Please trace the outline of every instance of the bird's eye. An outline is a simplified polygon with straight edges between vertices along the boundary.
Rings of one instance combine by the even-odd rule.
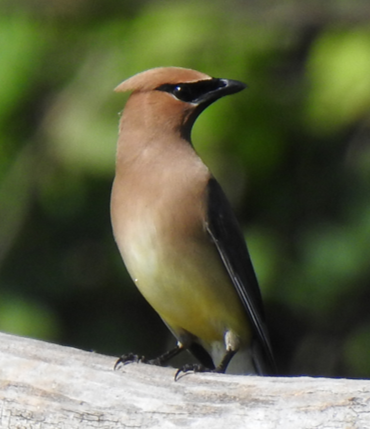
[[[192,90],[190,86],[186,85],[179,85],[175,86],[172,92],[175,97],[182,101],[189,102],[190,102],[194,99],[194,95]]]

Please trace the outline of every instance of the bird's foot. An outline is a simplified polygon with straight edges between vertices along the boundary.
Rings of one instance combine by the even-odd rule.
[[[140,356],[133,353],[129,353],[121,356],[118,358],[114,366],[114,370],[116,370],[122,363],[122,365],[126,365],[132,363],[137,363],[146,362],[146,358],[144,356]]]
[[[132,363],[143,363],[151,365],[160,366],[165,366],[166,362],[174,357],[183,351],[184,349],[179,343],[176,347],[168,351],[156,358],[150,360],[143,356],[140,356],[133,353],[130,353],[126,355],[122,355],[116,362],[114,367],[115,371],[120,364],[124,365]]]
[[[114,370],[116,370],[122,363],[122,365],[126,365],[132,363],[149,363],[148,359],[144,356],[137,355],[133,353],[129,353],[118,358],[114,366]]]
[[[143,363],[151,365],[159,366],[163,366],[163,362],[161,358],[161,357],[153,359],[148,359],[144,356],[141,356],[133,353],[129,353],[118,358],[114,366],[114,370],[116,370],[121,364],[125,365],[133,363]]]
[[[175,375],[174,379],[176,382],[183,373],[184,375],[189,372],[200,373],[209,372],[213,373],[218,372],[217,369],[212,369],[208,368],[201,364],[187,364],[178,369]]]

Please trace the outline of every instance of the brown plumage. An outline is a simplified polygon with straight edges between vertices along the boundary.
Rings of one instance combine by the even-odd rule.
[[[143,295],[158,313],[178,340],[176,349],[154,360],[154,363],[163,364],[167,359],[188,348],[206,368],[222,372],[247,373],[269,373],[274,371],[273,358],[264,319],[260,293],[244,240],[228,202],[219,185],[193,149],[190,138],[192,125],[203,109],[222,96],[240,91],[245,85],[236,81],[217,79],[193,70],[171,67],[152,69],[129,78],[117,87],[116,91],[132,91],[120,120],[116,172],[111,199],[111,216],[115,238],[126,266],[133,280]],[[130,355],[120,361],[140,359]],[[201,369],[198,365],[183,369]]]

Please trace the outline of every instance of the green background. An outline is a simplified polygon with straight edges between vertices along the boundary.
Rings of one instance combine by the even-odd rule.
[[[281,373],[357,377],[370,376],[370,7],[367,1],[342,0],[334,2],[206,0],[202,1],[2,0],[0,4],[0,330],[118,356],[131,350],[155,357],[175,342],[158,317],[144,301],[128,277],[112,236],[109,215],[110,190],[113,177],[118,118],[127,96],[112,92],[116,85],[133,74],[157,66],[178,66],[194,68],[212,76],[243,80],[249,89],[218,102],[202,114],[193,131],[193,144],[224,187],[243,226],[263,294],[272,337]]]

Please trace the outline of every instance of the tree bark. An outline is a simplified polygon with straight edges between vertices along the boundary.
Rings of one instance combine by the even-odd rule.
[[[370,429],[370,381],[362,380],[332,379],[302,377],[290,378],[276,378],[249,376],[233,376],[213,374],[187,374],[174,382],[174,368],[162,368],[141,364],[131,364],[114,371],[115,358],[25,338],[0,333],[0,428],[64,429],[85,428],[172,428],[181,427],[221,429],[249,428],[253,429],[346,428]]]

